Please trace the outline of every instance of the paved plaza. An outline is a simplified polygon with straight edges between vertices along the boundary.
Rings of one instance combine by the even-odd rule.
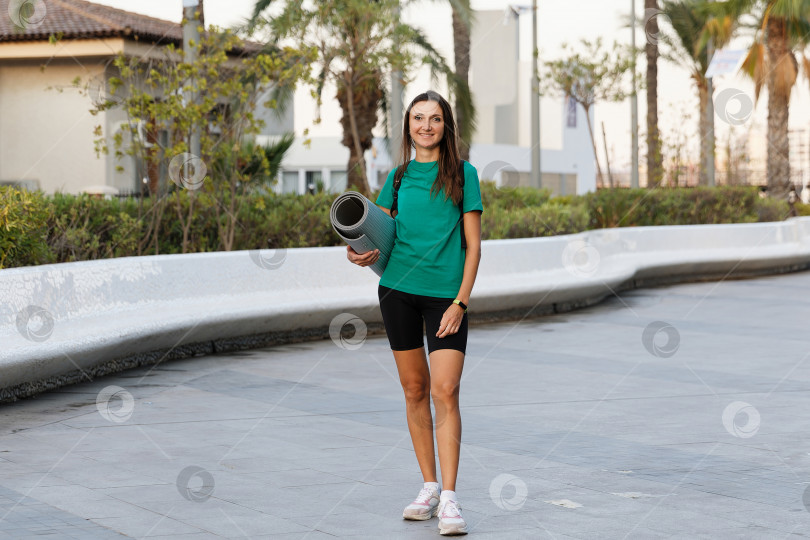
[[[810,272],[745,280],[698,283],[628,291],[589,309],[517,321],[471,325],[461,396],[464,429],[458,494],[473,537],[498,539],[687,538],[790,538],[810,535]],[[331,539],[335,538],[438,539],[436,520],[413,522],[401,520],[402,508],[415,497],[422,483],[405,424],[404,401],[385,335],[339,341],[325,340],[169,362],[112,375],[0,407],[0,538],[174,538],[192,540],[215,538]]]

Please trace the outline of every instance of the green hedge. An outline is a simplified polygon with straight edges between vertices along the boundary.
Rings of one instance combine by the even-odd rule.
[[[224,249],[221,230],[228,223],[228,201],[216,201],[207,193],[172,192],[161,205],[149,200],[107,200],[60,194],[49,196],[2,187],[0,191],[0,268],[137,255],[183,253],[183,223],[179,217],[188,215],[189,205],[193,205],[187,236],[186,252],[220,251]],[[581,196],[551,197],[548,191],[528,188],[496,188],[493,182],[483,181],[481,187],[483,204],[482,235],[484,239],[520,238],[560,235],[607,227],[772,221],[784,220],[789,214],[788,203],[761,198],[756,188],[736,187],[656,189],[607,189]],[[265,248],[332,246],[343,245],[329,224],[329,209],[336,195],[322,192],[311,195],[255,194],[237,197],[232,248],[238,250]],[[810,214],[810,205],[796,205],[797,211],[804,216]]]
[[[48,237],[49,233],[48,220],[53,211],[48,201],[40,192],[32,193],[25,191],[20,191],[10,187],[0,187],[0,268],[6,267],[34,265],[51,262],[55,259],[48,248]]]

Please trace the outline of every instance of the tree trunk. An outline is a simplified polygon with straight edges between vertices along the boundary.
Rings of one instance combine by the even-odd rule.
[[[364,152],[371,148],[373,139],[372,131],[378,122],[377,114],[383,95],[381,88],[381,73],[377,71],[364,73],[352,72],[347,71],[339,82],[337,94],[338,101],[343,111],[341,122],[343,133],[342,144],[348,148],[350,153],[348,162],[347,181],[347,186],[353,186],[364,195],[369,196],[370,190],[365,167]]]
[[[770,17],[767,26],[767,44],[769,72],[767,81],[768,91],[768,132],[767,179],[769,196],[782,199],[786,197],[791,185],[790,177],[788,126],[789,115],[790,85],[778,85],[777,77],[780,72],[781,62],[784,62],[791,53],[785,21],[780,18]]]
[[[726,180],[727,185],[736,185],[736,167],[733,161],[731,131],[729,131],[727,140],[726,151],[726,161],[727,165]]]
[[[657,70],[658,48],[656,41],[648,39],[645,48],[647,64],[646,77],[647,117],[647,161],[648,187],[656,187],[661,183],[663,170],[658,123],[657,94]],[[646,23],[645,31],[651,35],[658,35],[658,26],[656,17],[652,16]],[[658,0],[645,0],[645,13],[655,13],[659,12]]]
[[[708,101],[708,85],[706,79],[701,75],[693,74],[698,91],[699,103],[699,132],[701,140],[700,151],[699,186],[708,186],[709,182],[707,166],[708,156],[713,155],[713,152],[710,148],[709,135],[713,127],[713,119],[709,117],[707,109]]]
[[[606,134],[604,124],[604,122],[601,123],[603,138],[603,143],[605,154],[607,174],[610,188],[615,188],[612,173],[610,168],[608,148],[606,138]]]
[[[157,196],[160,188],[160,162],[156,159],[149,159],[145,159],[146,173],[148,181],[148,189],[150,196]],[[159,144],[158,137],[158,127],[154,115],[152,115],[147,123],[153,127],[150,129],[145,129],[146,142],[154,146]],[[146,150],[146,155],[150,155],[148,150]]]
[[[452,20],[454,47],[455,71],[459,79],[469,85],[470,51],[470,29],[463,21],[455,8],[452,11]],[[464,112],[457,106],[455,111],[458,133],[458,146],[460,158],[469,162],[469,150],[471,142],[471,130]]]
[[[586,120],[593,148],[595,161],[597,169],[597,187],[604,187],[604,182],[601,167],[599,162],[597,148],[594,135],[591,124],[589,112],[589,108],[583,107],[585,111]]]
[[[360,143],[360,136],[358,130],[354,107],[354,97],[353,86],[354,82],[350,72],[346,71],[346,97],[347,111],[349,118],[350,129],[352,144],[349,148],[350,152],[348,179],[348,184],[357,186],[364,195],[370,195],[370,190],[367,181],[367,177],[363,149]]]

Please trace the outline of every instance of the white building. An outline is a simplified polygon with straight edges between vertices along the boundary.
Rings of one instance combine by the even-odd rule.
[[[504,11],[478,11],[471,37],[471,85],[478,116],[477,128],[470,151],[470,161],[476,168],[481,179],[494,180],[497,185],[529,186],[531,166],[530,117],[530,62],[519,60],[517,19],[513,17],[504,18]],[[541,183],[555,194],[580,194],[596,190],[596,171],[592,145],[582,108],[561,97],[541,99]],[[308,150],[299,139],[284,159],[282,178],[276,191],[302,193],[321,180],[325,189],[337,193],[346,189],[346,169],[349,153],[337,137],[314,137]],[[389,156],[383,138],[375,138],[373,148],[365,154],[370,188],[380,188],[387,174],[395,164]]]

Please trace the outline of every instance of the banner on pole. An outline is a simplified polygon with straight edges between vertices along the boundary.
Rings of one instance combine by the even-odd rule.
[[[744,58],[746,53],[746,50],[730,50],[722,49],[715,52],[705,75],[708,79],[718,75],[722,75],[732,73],[736,71]]]

